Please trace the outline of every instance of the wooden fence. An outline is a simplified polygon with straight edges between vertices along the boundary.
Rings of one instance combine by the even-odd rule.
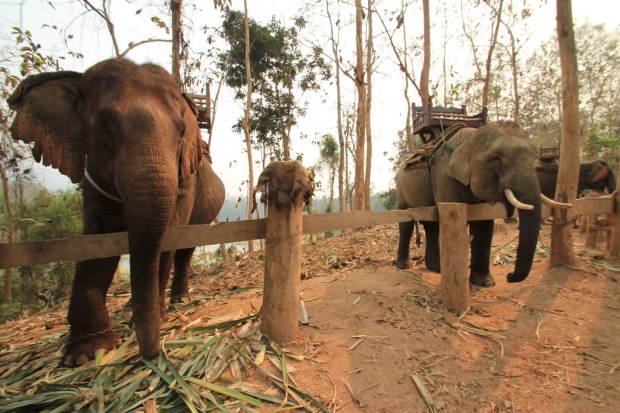
[[[128,254],[128,241],[126,232],[109,234],[83,235],[63,239],[17,243],[0,243],[0,268],[6,268],[60,261],[79,261]],[[171,227],[163,242],[164,250],[185,248],[206,245],[264,239],[266,235],[266,219],[220,222],[216,225],[199,225]],[[308,234],[397,223],[410,220],[439,221],[437,207],[374,212],[364,211],[303,215],[303,234]],[[576,200],[574,206],[574,213],[581,215],[614,213],[614,199],[608,195],[596,198],[584,198]],[[505,218],[505,209],[502,205],[479,204],[467,206],[467,220],[497,219]],[[543,205],[543,217],[550,216],[550,210]]]
[[[417,208],[413,209],[375,212],[347,212],[306,215],[302,216],[302,233],[307,234],[391,224],[412,220],[440,221],[440,245],[449,245],[450,249],[464,253],[442,254],[442,299],[448,309],[463,310],[469,306],[469,286],[467,272],[467,250],[469,242],[466,229],[466,221],[506,218],[504,205],[479,204],[475,205],[459,204],[440,204],[439,207]],[[0,268],[6,268],[59,261],[79,261],[128,254],[127,232],[118,233],[76,236],[67,239],[18,243],[0,243]],[[170,227],[163,244],[165,250],[243,241],[266,238],[268,218],[264,219],[229,222],[223,222],[216,225],[201,225]],[[612,249],[617,255],[620,226],[620,213],[616,205],[619,195],[577,199],[574,204],[575,215],[610,214],[615,230],[615,246],[612,242]],[[543,204],[543,217],[551,216],[550,209]]]

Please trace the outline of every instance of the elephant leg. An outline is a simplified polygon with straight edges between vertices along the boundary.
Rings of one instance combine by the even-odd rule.
[[[119,261],[119,256],[102,259],[85,261],[77,263],[68,312],[68,320],[70,324],[70,334],[65,348],[62,362],[66,366],[74,366],[81,365],[95,357],[95,352],[100,349],[112,350],[118,342],[116,338],[106,306],[106,295]]]
[[[163,319],[166,315],[166,290],[170,276],[170,271],[171,273],[173,258],[174,260],[175,251],[171,251],[169,252],[162,252],[160,256],[159,279],[159,297],[160,315]]]
[[[439,222],[422,222],[425,230],[426,245],[425,252],[425,264],[428,269],[434,272],[441,272],[440,263],[439,238]]]
[[[410,268],[410,242],[414,228],[415,221],[408,221],[404,222],[399,222],[399,244],[397,254],[396,264],[397,268],[401,269],[405,269]]]
[[[470,222],[470,234],[472,238],[471,244],[470,283],[477,286],[488,287],[494,286],[495,282],[490,272],[490,252],[494,226],[494,220],[486,220],[484,221],[474,221]]]
[[[189,248],[187,249],[177,250],[174,259],[174,273],[171,288],[171,303],[178,303],[189,302],[190,297],[189,294],[188,280],[189,276],[189,269],[191,261],[195,248]]]

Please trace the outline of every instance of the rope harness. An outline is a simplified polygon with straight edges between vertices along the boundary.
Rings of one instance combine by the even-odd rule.
[[[440,130],[440,139],[436,139],[424,144],[418,146],[405,162],[405,169],[430,168],[434,162],[434,158],[439,148],[444,147],[451,154],[454,150],[452,146],[448,145],[448,141],[462,129],[468,127],[463,123],[459,123],[452,125],[444,131],[442,126]]]

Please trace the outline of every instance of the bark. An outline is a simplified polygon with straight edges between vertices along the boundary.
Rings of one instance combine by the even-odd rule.
[[[2,184],[4,196],[4,200],[7,216],[9,236],[9,243],[16,243],[16,234],[15,219],[13,213],[10,196],[8,177],[4,165],[0,164],[0,176],[2,180]],[[4,298],[5,302],[12,302],[12,268],[4,268]]]
[[[339,205],[339,211],[346,211],[346,206],[344,176],[346,149],[343,130],[342,113],[342,102],[340,76],[340,58],[338,50],[339,43],[335,36],[331,14],[329,7],[329,0],[325,0],[327,14],[330,24],[331,42],[336,68],[336,80],[337,102],[337,123],[339,147],[338,185]]]
[[[219,81],[215,97],[213,101],[212,110],[210,116],[210,127],[208,133],[208,145],[211,149],[212,135],[213,129],[216,118],[217,110],[217,105],[219,101],[219,98],[224,75],[222,74]],[[230,259],[227,248],[225,243],[221,243],[220,248],[222,255],[222,260],[227,263]],[[215,219],[216,224],[220,222],[219,212]],[[206,86],[209,87],[209,85]]]
[[[557,30],[561,68],[562,90],[562,115],[560,153],[560,159],[555,200],[572,203],[576,197],[579,168],[574,166],[579,164],[579,150],[581,143],[579,120],[579,108],[577,62],[571,7],[571,0],[557,0]],[[551,266],[560,265],[572,265],[576,261],[573,249],[572,229],[574,217],[572,209],[554,210],[551,237],[551,255],[550,262]]]
[[[354,185],[355,191],[354,210],[364,210],[364,168],[365,140],[366,136],[365,131],[365,98],[364,71],[362,40],[362,28],[363,12],[361,4],[361,0],[355,0],[356,10],[356,67],[355,82],[358,100],[357,104],[356,137],[355,178]]]
[[[370,212],[370,190],[371,176],[372,154],[372,140],[371,117],[372,91],[372,68],[373,42],[372,38],[373,34],[372,25],[372,0],[368,0],[367,43],[366,70],[366,89],[367,87],[366,96],[365,116],[366,138],[366,162],[365,175],[364,198],[364,209]]]
[[[423,47],[424,51],[423,55],[423,65],[420,80],[420,93],[422,104],[422,106],[426,106],[430,104],[429,81],[431,50],[430,18],[429,4],[429,0],[423,0],[423,18],[424,34],[423,38],[424,40]]]
[[[413,153],[415,149],[414,144],[414,139],[412,127],[412,119],[413,115],[412,106],[409,95],[409,88],[410,80],[408,76],[404,76],[405,86],[403,91],[407,107],[406,123],[405,128],[405,137],[408,149],[410,153]],[[404,71],[408,74],[408,49],[406,25],[405,18],[402,19],[403,45],[403,51],[404,57],[402,61]],[[404,14],[405,10],[404,4],[401,1],[401,13]]]
[[[181,85],[180,67],[180,50],[181,28],[181,20],[182,0],[171,0],[170,7],[171,5],[172,47],[172,53],[171,72],[172,76],[177,83],[177,84]]]
[[[503,0],[500,0],[498,8],[497,13],[494,30],[490,43],[489,49],[485,66],[485,75],[483,87],[482,98],[482,107],[488,107],[488,97],[490,88],[491,78],[491,66],[494,49],[497,43],[499,28],[501,21],[501,17],[503,5]]]
[[[242,122],[245,138],[249,172],[248,180],[247,195],[248,202],[247,209],[247,219],[252,220],[252,204],[250,201],[253,197],[253,190],[254,184],[251,139],[249,128],[249,119],[251,107],[252,84],[250,62],[250,47],[249,24],[249,20],[247,4],[247,0],[244,0],[244,9],[245,49],[245,63],[247,87],[247,93],[244,117]],[[248,252],[254,252],[253,241],[248,241]]]
[[[505,25],[506,29],[509,34],[510,38],[510,58],[512,73],[512,78],[514,98],[513,115],[513,121],[519,125],[520,119],[520,97],[518,81],[518,73],[517,52],[516,41],[511,29],[508,25]]]

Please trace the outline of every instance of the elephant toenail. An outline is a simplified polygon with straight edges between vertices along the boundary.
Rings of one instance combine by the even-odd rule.
[[[89,361],[91,360],[84,354],[81,354],[83,355],[78,356],[75,362],[76,367],[77,366],[80,366]]]
[[[72,355],[68,355],[64,358],[63,363],[63,365],[69,367],[75,366],[74,365],[73,361],[73,357]]]

